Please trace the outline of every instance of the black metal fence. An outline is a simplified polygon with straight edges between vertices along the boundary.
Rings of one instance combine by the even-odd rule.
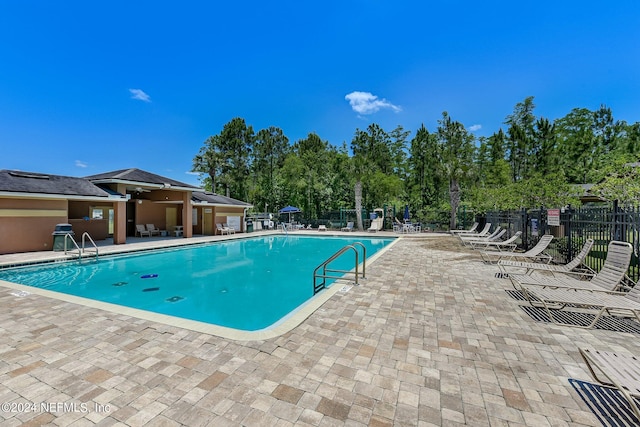
[[[521,248],[526,250],[534,246],[542,235],[551,233],[555,237],[547,252],[554,257],[554,262],[565,263],[572,259],[581,249],[587,239],[594,239],[594,245],[586,261],[589,266],[598,272],[606,258],[608,243],[613,240],[630,242],[634,249],[628,275],[633,280],[637,282],[640,275],[639,271],[640,221],[640,209],[636,206],[621,206],[614,203],[610,205],[588,206],[577,208],[567,207],[560,211],[559,225],[551,225],[545,208],[515,211],[502,211],[488,212],[485,218],[479,218],[480,222],[488,222],[492,223],[492,228],[499,225],[507,230],[507,238],[518,231],[522,231]]]

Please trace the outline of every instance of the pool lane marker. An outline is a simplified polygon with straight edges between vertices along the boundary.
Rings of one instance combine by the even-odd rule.
[[[142,279],[153,278],[157,278],[158,276],[158,274],[147,274],[139,277]]]
[[[153,287],[151,288],[147,288],[142,290],[142,292],[150,292],[157,291],[161,288],[157,287]]]

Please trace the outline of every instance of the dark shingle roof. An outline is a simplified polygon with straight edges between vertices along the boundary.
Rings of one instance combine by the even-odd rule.
[[[211,204],[226,205],[231,205],[241,207],[251,207],[252,205],[248,203],[239,200],[209,192],[200,192],[194,191],[192,194],[192,201],[196,203],[206,202]]]
[[[188,184],[175,180],[135,168],[125,169],[113,171],[85,177],[85,179],[92,181],[115,180],[127,181],[151,184],[170,184],[171,186],[191,188],[199,188]]]
[[[79,196],[103,197],[108,198],[109,194],[92,183],[82,178],[45,174],[20,171],[10,170],[0,170],[0,192],[23,193],[32,193],[56,195]]]

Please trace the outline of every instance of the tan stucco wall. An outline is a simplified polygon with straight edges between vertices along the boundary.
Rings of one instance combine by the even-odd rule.
[[[0,254],[47,250],[51,250],[53,241],[52,233],[56,224],[68,222],[67,207],[69,203],[65,200],[4,199],[0,199]]]

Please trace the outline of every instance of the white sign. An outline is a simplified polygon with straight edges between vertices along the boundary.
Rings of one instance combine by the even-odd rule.
[[[239,216],[227,216],[227,222],[228,226],[233,228],[237,231],[241,231],[240,221],[241,217]]]
[[[547,224],[550,226],[560,226],[560,209],[548,209],[547,212]]]

